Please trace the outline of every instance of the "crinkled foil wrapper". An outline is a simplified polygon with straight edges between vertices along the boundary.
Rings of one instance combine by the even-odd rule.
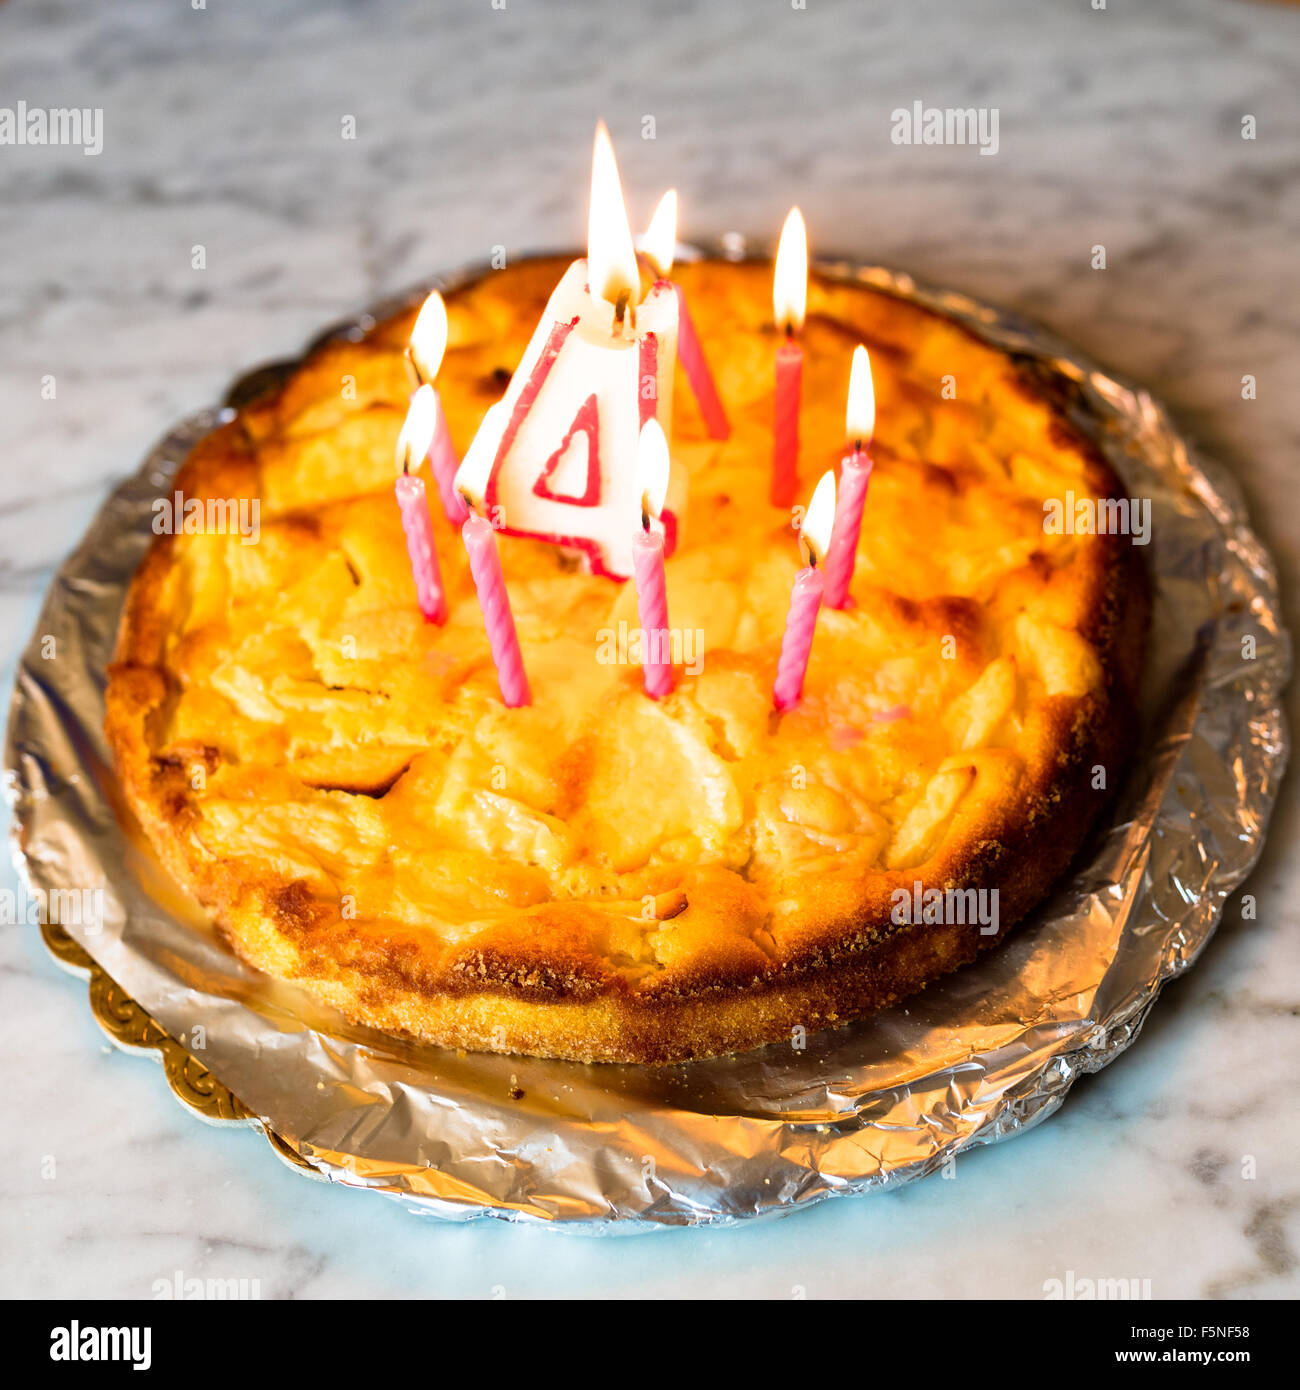
[[[931,1173],[960,1151],[1013,1136],[1053,1114],[1078,1076],[1102,1069],[1133,1041],[1165,982],[1191,967],[1214,929],[1225,900],[1257,859],[1288,751],[1281,695],[1291,664],[1271,558],[1251,530],[1235,480],[1182,439],[1160,406],[1141,390],[1114,380],[1033,324],[882,268],[837,262],[819,267],[935,308],[1021,358],[1108,456],[1134,496],[1151,498],[1155,605],[1141,755],[1108,821],[1044,908],[994,953],[883,1015],[808,1039],[803,1052],[781,1043],[746,1055],[660,1069],[468,1054],[399,1042],[355,1027],[242,965],[164,874],[122,808],[101,731],[105,674],[124,591],[151,538],[151,506],[197,439],[294,364],[277,364],[238,382],[226,404],[179,423],[107,502],[79,547],[58,573],[18,673],[5,756],[16,856],[30,888],[104,885],[106,910],[98,930],[66,929],[177,1040],[207,1035],[200,1060],[321,1176],[396,1197],[424,1215],[537,1221],[594,1233],[735,1222],[899,1184]],[[401,300],[330,331],[357,336]],[[721,253],[742,259],[744,242],[730,236]],[[57,659],[44,659],[43,637],[55,637]],[[432,281],[447,288],[477,271]]]

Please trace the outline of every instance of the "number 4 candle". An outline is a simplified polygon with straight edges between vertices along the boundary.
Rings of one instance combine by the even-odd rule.
[[[773,464],[771,498],[773,505],[786,509],[793,505],[797,487],[802,361],[802,350],[797,339],[805,317],[808,269],[807,235],[802,215],[796,206],[788,215],[781,234],[774,268],[773,291],[775,325],[785,337],[775,356],[775,386]]]
[[[410,472],[411,461],[424,458],[433,434],[436,407],[431,386],[423,385],[414,394],[396,446],[396,458],[399,474],[396,485],[396,492],[420,609],[426,620],[440,624],[447,619],[447,607],[434,542],[424,481]]]
[[[653,415],[670,432],[679,304],[670,284],[660,282],[640,300],[641,280],[610,138],[602,123],[598,129],[593,152],[588,258],[572,263],[557,286],[505,394],[506,418],[484,486],[483,503],[494,512],[502,508],[502,533],[533,537],[583,554],[591,572],[622,580],[633,575],[632,549],[641,510],[633,463],[641,427]],[[674,469],[664,513],[666,551],[671,552],[685,501],[686,476]]]
[[[846,417],[846,438],[851,452],[842,462],[832,535],[825,562],[825,604],[831,608],[843,608],[848,600],[848,592],[855,565],[865,499],[872,470],[872,462],[868,452],[874,427],[875,405],[869,358],[865,346],[859,345],[853,353]]]
[[[835,510],[835,475],[828,471],[819,482],[808,507],[799,536],[799,545],[805,564],[797,573],[793,586],[774,687],[774,706],[783,712],[797,705],[801,699],[805,675],[824,590],[824,578],[819,562],[825,551]]]

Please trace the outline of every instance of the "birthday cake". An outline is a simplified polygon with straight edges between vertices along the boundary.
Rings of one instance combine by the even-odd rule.
[[[771,264],[706,261],[674,269],[711,363],[731,435],[713,439],[680,379],[665,426],[682,483],[665,571],[672,665],[668,694],[647,696],[636,587],[572,547],[506,529],[495,536],[529,698],[507,705],[463,544],[423,463],[445,610],[435,622],[421,612],[394,488],[393,450],[411,394],[403,356],[417,305],[359,337],[326,341],[287,380],[201,441],[175,478],[175,525],[155,539],[128,595],[107,691],[107,731],[127,798],[161,860],[254,967],[305,988],[363,1025],[436,1044],[582,1060],[661,1063],[781,1043],[816,1047],[815,1033],[893,1004],[996,944],[1051,890],[1118,782],[1132,741],[1148,610],[1145,571],[1128,536],[1045,524],[1045,510],[1123,498],[1118,480],[1029,370],[945,318],[868,286],[812,276],[804,325],[798,499],[843,455],[846,366],[855,344],[869,348],[878,410],[871,478],[846,607],[820,610],[800,699],[778,710],[772,694],[799,556],[790,512],[770,502],[774,347]],[[487,273],[447,295],[448,344],[436,384],[458,457],[514,376],[567,262],[537,258]],[[258,529],[183,525],[188,501],[254,508]]]

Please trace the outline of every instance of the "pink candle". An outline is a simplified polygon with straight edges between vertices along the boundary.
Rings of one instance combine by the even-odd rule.
[[[656,700],[672,690],[671,632],[668,623],[664,559],[664,537],[652,524],[662,511],[669,480],[670,466],[667,439],[656,417],[650,416],[642,426],[638,440],[636,467],[636,480],[640,494],[642,528],[632,542],[633,564],[642,638],[643,677],[646,693]]]
[[[775,357],[775,383],[773,469],[771,483],[771,502],[777,507],[788,509],[793,505],[797,486],[802,352],[796,336],[804,324],[808,275],[808,257],[806,229],[799,208],[793,208],[787,218],[780,237],[773,273],[773,298],[774,322],[785,338]]]
[[[783,712],[796,706],[801,698],[814,634],[823,599],[825,578],[818,561],[824,554],[835,511],[835,481],[833,473],[828,472],[820,480],[807,509],[800,535],[800,546],[806,565],[795,575],[773,691],[775,709]]]
[[[701,412],[709,437],[720,440],[730,438],[730,427],[688,308],[685,293],[680,285],[674,285],[678,303],[678,330],[677,353]]]
[[[778,350],[775,357],[775,401],[773,467],[771,486],[771,500],[773,505],[783,508],[792,507],[796,495],[799,441],[799,415],[801,391],[802,353],[800,345],[790,337]]]
[[[483,517],[471,514],[465,522],[461,533],[466,548],[504,703],[511,708],[531,704],[531,694],[526,674],[492,527]]]
[[[663,537],[652,529],[642,529],[633,542],[633,558],[640,625],[642,630],[643,676],[646,693],[656,699],[669,693],[673,685],[673,669],[671,659],[671,635],[668,623]]]
[[[414,387],[412,403],[422,392],[432,399],[421,407],[424,412],[431,415],[430,426],[432,434],[428,455],[444,512],[449,522],[458,527],[469,514],[454,485],[458,464],[441,401],[433,382],[444,355],[448,339],[448,317],[442,296],[435,290],[429,295],[416,318],[405,356]]]
[[[843,458],[832,534],[826,558],[825,604],[839,610],[847,603],[849,586],[855,567],[864,504],[873,465],[867,451],[875,427],[875,404],[869,357],[865,346],[859,345],[853,353],[846,414],[846,438],[852,446],[850,456]]]
[[[778,710],[785,711],[798,704],[802,696],[804,681],[824,588],[824,578],[822,570],[809,566],[798,571],[794,582],[774,687],[774,704]]]
[[[435,388],[436,420],[433,438],[428,456],[444,512],[449,522],[455,526],[461,526],[468,517],[468,510],[455,488],[455,478],[459,465],[451,438],[446,416]]]
[[[447,606],[434,544],[431,522],[424,481],[418,477],[405,473],[397,478],[396,492],[420,609],[427,621],[442,624],[447,618]]]
[[[730,427],[690,314],[684,291],[680,285],[672,285],[678,307],[677,354],[702,414],[708,435],[716,440],[730,438]],[[677,192],[671,188],[662,198],[642,240],[643,253],[657,276],[661,286],[666,288],[676,249]]]
[[[871,459],[865,451],[857,449],[842,460],[833,530],[825,562],[825,603],[829,608],[842,609],[847,603],[849,585],[854,571],[865,500],[872,469]]]
[[[447,617],[447,607],[434,542],[424,480],[410,473],[411,462],[417,461],[427,453],[434,426],[433,415],[434,406],[432,387],[421,387],[413,396],[396,445],[396,461],[398,472],[396,491],[419,606],[427,621],[442,624]]]

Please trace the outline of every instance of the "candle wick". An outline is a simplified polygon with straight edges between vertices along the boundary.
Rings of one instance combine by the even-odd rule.
[[[426,384],[425,378],[418,365],[409,345],[403,352],[409,378],[413,381],[416,387]]]
[[[792,321],[787,319],[784,325],[784,335],[787,342],[791,342],[794,337],[794,330]]]
[[[628,318],[628,312],[631,307],[631,290],[624,290],[618,296],[614,309],[615,333],[620,333],[624,331],[625,322]],[[635,330],[635,311],[633,308],[629,326]]]

